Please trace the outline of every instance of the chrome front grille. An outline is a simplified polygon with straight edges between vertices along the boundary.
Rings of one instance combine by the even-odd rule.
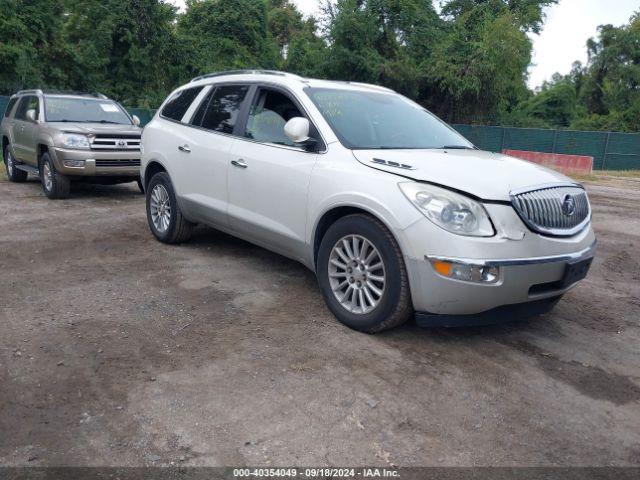
[[[95,136],[91,143],[91,149],[96,150],[115,150],[136,151],[140,151],[140,143],[141,139],[140,135],[119,135],[101,134]]]
[[[513,206],[520,216],[530,229],[539,233],[558,236],[568,236],[576,234],[584,228],[590,220],[591,211],[587,195],[583,188],[573,185],[555,185],[542,187],[535,190],[512,192],[511,197]]]

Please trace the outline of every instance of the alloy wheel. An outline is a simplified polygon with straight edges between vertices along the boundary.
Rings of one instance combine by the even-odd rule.
[[[52,190],[53,182],[53,177],[51,167],[48,161],[45,161],[43,165],[43,180],[45,189],[49,192]]]
[[[161,184],[157,184],[153,189],[150,196],[150,212],[154,226],[158,232],[163,233],[167,231],[170,225],[171,217],[171,211],[170,198],[166,188]]]
[[[14,164],[12,156],[8,149],[6,151],[7,156],[6,161],[6,167],[9,175],[13,175],[13,170]]]
[[[378,250],[372,242],[360,235],[347,235],[341,239],[334,245],[329,258],[328,272],[330,286],[336,298],[342,307],[354,314],[366,314],[374,310],[380,303],[385,292],[386,276],[384,262]]]

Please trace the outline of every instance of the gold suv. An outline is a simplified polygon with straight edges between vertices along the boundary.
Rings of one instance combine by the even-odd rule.
[[[51,199],[64,198],[69,194],[71,180],[80,180],[93,183],[112,184],[139,181],[141,128],[137,117],[129,115],[123,107],[101,94],[44,92],[40,90],[24,90],[11,97],[0,126],[2,141],[2,151],[9,180],[13,182],[25,182],[29,173],[36,175],[41,179],[44,192]]]

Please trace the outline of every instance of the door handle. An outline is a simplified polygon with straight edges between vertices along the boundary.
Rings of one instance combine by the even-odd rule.
[[[178,146],[178,150],[185,153],[190,153],[191,151],[190,147],[186,144],[184,145]]]
[[[236,160],[232,160],[231,163],[233,165],[236,167],[244,169],[248,168],[248,166],[244,160],[243,159],[240,159]]]

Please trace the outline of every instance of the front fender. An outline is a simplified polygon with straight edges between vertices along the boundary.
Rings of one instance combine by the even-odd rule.
[[[412,225],[424,218],[420,212],[405,198],[398,185],[404,179],[396,175],[366,167],[357,162],[352,156],[344,158],[330,159],[323,156],[314,171],[309,187],[307,229],[306,241],[312,256],[315,256],[317,232],[321,221],[330,212],[338,208],[347,207],[365,212],[373,216],[383,223],[394,236],[403,252],[407,251],[404,231]],[[314,259],[310,258],[309,263],[313,265]]]

